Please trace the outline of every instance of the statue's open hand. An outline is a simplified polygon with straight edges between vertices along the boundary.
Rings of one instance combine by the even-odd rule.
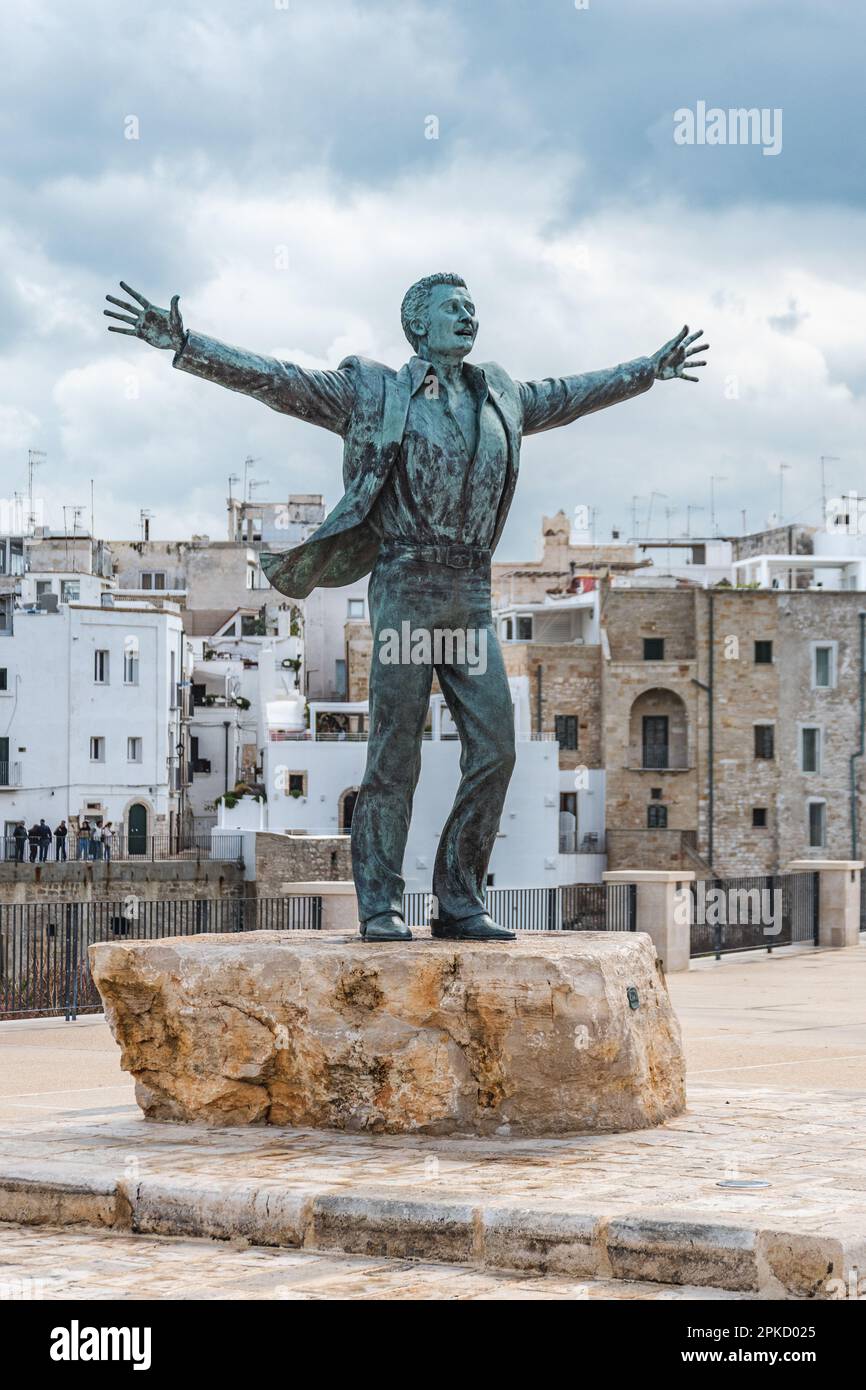
[[[696,354],[709,350],[709,344],[705,343],[691,346],[702,335],[703,329],[689,335],[687,324],[676,337],[672,339],[656,352],[651,359],[655,365],[655,376],[658,381],[676,378],[694,382],[699,381],[699,377],[687,374],[685,367],[696,368],[705,366],[707,362],[692,360]]]
[[[179,295],[173,296],[169,310],[155,306],[124,282],[120,282],[121,289],[137,302],[137,306],[109,295],[106,296],[107,302],[127,312],[119,313],[108,309],[103,312],[107,316],[121,321],[131,327],[108,326],[109,331],[139,337],[154,347],[178,351],[184,346],[185,332],[178,305]]]

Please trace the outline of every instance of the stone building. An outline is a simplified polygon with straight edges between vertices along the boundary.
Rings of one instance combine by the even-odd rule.
[[[711,866],[720,875],[770,873],[797,858],[851,858],[862,850],[863,790],[850,797],[851,756],[860,748],[863,655],[860,593],[818,590],[724,590],[606,593],[601,619],[610,655],[603,663],[602,690],[608,867]]]

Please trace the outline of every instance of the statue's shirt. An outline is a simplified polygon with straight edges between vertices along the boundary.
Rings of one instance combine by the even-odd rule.
[[[474,453],[449,405],[447,391],[429,364],[411,398],[399,457],[381,492],[371,520],[382,538],[453,542],[482,547],[491,546],[507,468],[508,448],[504,424],[490,399],[484,372],[468,363],[462,369],[475,401],[477,442]]]

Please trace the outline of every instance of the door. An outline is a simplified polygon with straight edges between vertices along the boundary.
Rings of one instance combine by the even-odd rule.
[[[127,829],[128,851],[129,855],[144,855],[147,851],[147,808],[137,802],[129,808],[127,819]]]
[[[646,768],[663,769],[669,767],[669,716],[643,716],[643,757],[642,766]]]
[[[0,785],[5,786],[11,785],[9,757],[10,748],[8,736],[0,738]]]
[[[351,790],[344,795],[342,809],[342,824],[341,829],[343,833],[350,833],[352,825],[353,816],[358,794],[358,790]]]

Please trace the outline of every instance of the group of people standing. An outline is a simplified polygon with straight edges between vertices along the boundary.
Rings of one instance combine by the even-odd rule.
[[[13,833],[15,862],[25,862],[25,851],[29,849],[29,863],[46,862],[49,858],[53,839],[55,849],[54,858],[58,861],[67,861],[67,843],[70,833],[77,839],[77,859],[82,860],[111,860],[114,833],[112,822],[108,821],[103,825],[85,820],[80,823],[77,832],[71,832],[64,818],[53,831],[43,818],[28,829],[23,819],[16,825]]]

